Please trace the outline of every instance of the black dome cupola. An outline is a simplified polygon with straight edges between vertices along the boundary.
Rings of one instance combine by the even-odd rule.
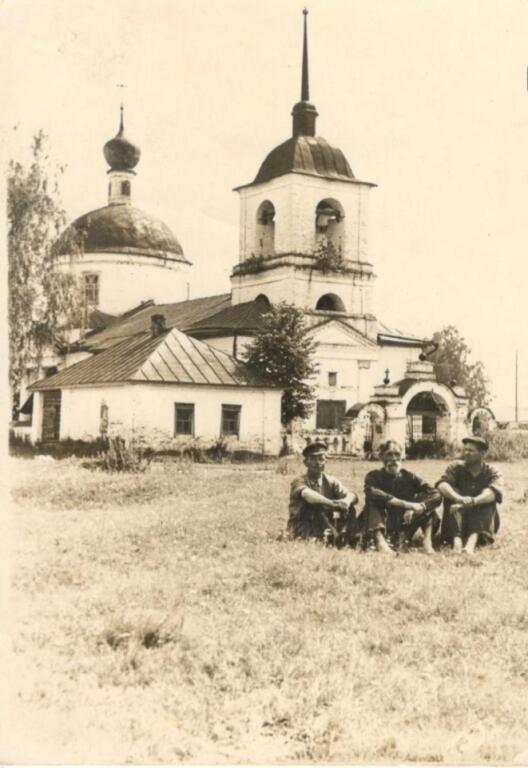
[[[124,128],[123,105],[120,108],[120,123],[119,130],[115,137],[106,143],[103,150],[106,161],[110,167],[110,171],[117,171],[132,172],[138,163],[141,155],[139,147],[134,144],[125,137],[124,132]]]

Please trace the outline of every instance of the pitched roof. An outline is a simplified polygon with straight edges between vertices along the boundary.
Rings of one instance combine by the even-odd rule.
[[[103,350],[125,339],[150,330],[151,318],[153,313],[160,314],[165,317],[165,324],[167,328],[177,327],[181,330],[186,331],[195,323],[214,314],[223,309],[231,306],[231,300],[230,293],[167,304],[154,304],[150,301],[136,311],[126,313],[119,318],[104,330],[88,335],[78,342],[78,347],[91,352]]]
[[[30,390],[44,390],[68,388],[74,386],[84,386],[133,382],[142,382],[205,385],[271,387],[252,376],[245,365],[229,355],[211,347],[206,343],[190,337],[175,328],[165,334],[152,337],[150,333],[144,332],[124,340],[87,359],[68,367],[56,374],[31,385]]]
[[[195,336],[228,333],[254,332],[261,327],[262,318],[270,309],[269,301],[258,298],[252,301],[228,306],[209,316],[202,318],[186,328],[186,331]]]

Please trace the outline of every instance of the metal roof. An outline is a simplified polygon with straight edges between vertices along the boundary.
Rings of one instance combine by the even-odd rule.
[[[200,337],[201,334],[228,334],[245,332],[249,333],[254,332],[261,327],[263,315],[270,311],[269,301],[258,298],[252,301],[228,306],[215,313],[195,322],[185,329],[192,335]]]
[[[207,385],[271,387],[252,376],[244,364],[224,352],[214,349],[204,342],[192,338],[174,328],[163,335],[153,336],[149,331],[130,337],[85,360],[71,366],[56,374],[31,385],[30,390],[47,390],[83,386],[137,382]]]
[[[324,138],[319,136],[299,135],[290,138],[272,150],[264,160],[253,182],[237,187],[236,189],[266,182],[272,179],[288,173],[296,173],[349,182],[370,184],[368,186],[377,186],[369,182],[362,182],[356,179],[344,154],[340,149],[331,146]]]
[[[231,294],[222,294],[216,296],[212,296],[180,302],[167,304],[155,304],[149,302],[135,311],[130,311],[124,314],[104,330],[86,336],[78,342],[77,347],[87,351],[101,351],[131,336],[150,331],[152,313],[160,314],[165,317],[165,324],[167,328],[175,327],[186,332],[197,322],[231,306]]]
[[[70,254],[72,246],[72,240],[79,243],[85,253],[96,252],[114,252],[153,256],[162,256],[172,261],[190,263],[185,257],[181,246],[167,225],[162,221],[131,205],[117,205],[113,204],[94,210],[76,219],[63,233],[56,244],[58,254]]]

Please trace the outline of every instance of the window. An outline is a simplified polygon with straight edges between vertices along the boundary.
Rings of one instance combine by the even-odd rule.
[[[131,187],[129,181],[124,181],[122,182],[121,183],[121,194],[124,196],[130,196]]]
[[[346,407],[346,401],[338,400],[318,400],[316,408],[316,428],[329,430],[340,429],[342,420],[345,415]]]
[[[256,216],[256,254],[265,257],[274,255],[275,223],[275,209],[271,201],[267,200],[260,204]]]
[[[194,436],[194,404],[189,404],[175,403],[175,435],[187,435]]]
[[[329,387],[336,387],[337,385],[337,372],[329,372],[328,375],[328,383]]]
[[[335,294],[324,294],[318,301],[316,305],[316,310],[320,311],[335,312],[345,312],[346,310],[345,306],[341,298]]]
[[[99,274],[85,273],[83,276],[83,290],[85,303],[90,306],[98,306],[99,302]]]
[[[237,405],[222,405],[221,436],[239,436],[240,426],[240,420],[241,406]]]
[[[315,215],[315,238],[316,246],[320,244],[332,244],[337,250],[341,249],[344,232],[344,211],[342,206],[337,200],[328,198],[319,202],[316,208]]]

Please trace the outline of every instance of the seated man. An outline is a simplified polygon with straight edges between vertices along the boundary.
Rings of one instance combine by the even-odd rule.
[[[324,474],[327,446],[323,443],[317,441],[308,445],[303,451],[304,461],[307,471],[305,475],[297,478],[292,482],[290,494],[288,529],[291,536],[297,538],[314,538],[338,545],[352,543],[355,512],[354,506],[358,499],[357,494],[348,491],[335,477]]]
[[[402,449],[399,443],[393,440],[389,440],[380,446],[380,454],[383,464],[382,468],[369,472],[365,479],[365,508],[363,512],[365,539],[373,536],[379,552],[394,554],[387,540],[388,537],[397,547],[408,547],[418,528],[422,529],[424,536],[424,549],[429,555],[434,553],[432,542],[433,529],[438,528],[440,521],[434,510],[441,504],[441,494],[416,475],[402,468]]]
[[[500,524],[497,505],[503,501],[501,473],[483,460],[489,444],[481,437],[468,437],[463,439],[463,460],[454,462],[447,467],[443,475],[436,485],[444,498],[444,514],[442,524],[442,537],[452,542],[455,551],[461,552],[465,541],[464,551],[468,554],[473,555],[477,544],[492,542]]]

